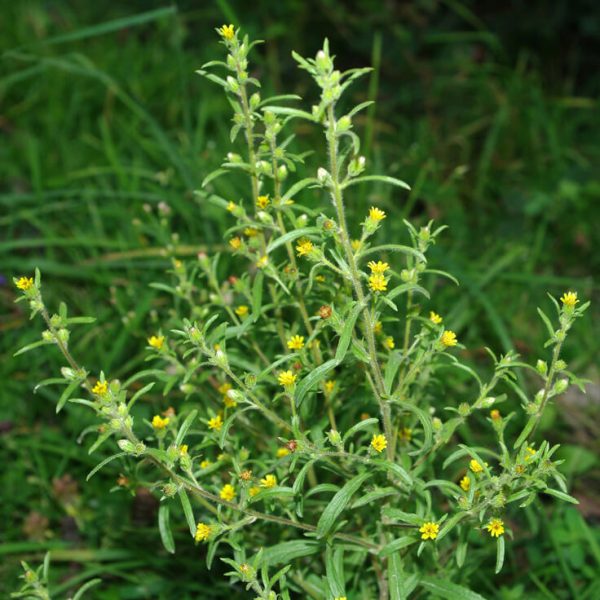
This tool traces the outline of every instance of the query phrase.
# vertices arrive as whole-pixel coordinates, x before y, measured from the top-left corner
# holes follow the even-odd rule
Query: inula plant
[[[587,307],[572,290],[552,301],[553,318],[538,308],[549,338],[535,365],[526,364],[513,351],[500,356],[488,348],[490,373],[486,378],[461,360],[463,346],[433,293],[436,279],[457,280],[428,262],[427,253],[445,228],[431,223],[419,228],[406,223],[411,245],[400,245],[385,237],[386,220],[395,219],[394,211],[365,205],[362,224],[350,228],[344,211],[358,186],[395,185],[400,204],[409,186],[397,178],[369,173],[354,120],[370,103],[346,106],[343,94],[370,69],[337,70],[326,41],[313,60],[292,54],[319,91],[318,103],[307,109],[296,107],[301,98],[290,94],[264,98],[247,62],[254,43],[229,24],[218,29],[226,57],[204,65],[198,73],[223,89],[233,110],[231,141],[234,146],[219,169],[206,177],[200,198],[226,210],[231,226],[223,233],[228,252],[185,261],[172,254],[168,281],[154,285],[173,299],[170,308],[156,307],[161,327],[148,332],[147,367],[121,382],[95,365],[82,365],[70,351],[70,337],[93,318],[70,316],[63,302],[56,313],[46,304],[40,271],[14,279],[21,297],[46,324],[40,340],[19,353],[53,345],[65,357],[62,372],[37,386],[65,386],[57,396],[57,410],[93,410],[99,421],[89,453],[107,452],[88,476],[117,465],[125,486],[144,485],[160,497],[157,528],[166,551],[175,552],[175,537],[210,568],[217,558],[231,567],[227,575],[254,598],[399,599],[417,597],[482,598],[468,588],[473,556],[496,555],[496,563],[482,562],[491,577],[502,569],[505,553],[511,551],[511,518],[542,495],[572,503],[552,447],[536,433],[547,404],[573,384],[582,385],[560,357],[570,327]],[[322,131],[324,151],[307,154],[295,152],[292,127],[300,120]],[[488,429],[489,448],[465,444],[461,431],[471,422]],[[225,176],[245,182],[241,196],[224,198],[213,192]],[[27,585],[43,599],[48,593],[27,566]],[[315,176],[298,180],[294,176],[299,162]],[[460,396],[449,382],[462,380]]]

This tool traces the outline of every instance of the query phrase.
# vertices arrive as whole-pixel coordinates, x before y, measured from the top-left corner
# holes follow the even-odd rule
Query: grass
[[[510,35],[501,15],[473,11],[468,3],[446,2],[434,9],[423,3],[376,12],[368,3],[347,13],[330,0],[317,15],[308,2],[256,3],[252,15],[239,2],[148,4],[147,11],[133,15],[108,3],[46,5],[36,0],[3,6],[1,15],[14,26],[1,31],[0,128],[7,142],[0,146],[0,274],[6,281],[0,288],[0,409],[3,415],[0,451],[6,468],[0,476],[4,521],[0,552],[0,591],[14,589],[19,559],[38,560],[43,550],[53,545],[56,595],[102,572],[105,580],[95,593],[102,598],[233,596],[224,579],[199,577],[198,561],[205,558],[181,535],[176,559],[158,551],[153,500],[119,491],[107,496],[119,472],[116,466],[83,483],[95,461],[74,449],[80,429],[94,424],[76,410],[54,415],[55,391],[47,387],[33,394],[32,386],[62,365],[56,352],[31,353],[13,360],[13,350],[38,338],[39,331],[12,302],[11,276],[41,268],[50,302],[66,299],[73,314],[94,315],[98,323],[73,342],[73,352],[117,377],[126,377],[143,359],[140,349],[163,297],[148,284],[162,280],[168,264],[161,249],[172,243],[181,257],[220,248],[224,216],[193,193],[227,148],[229,109],[218,92],[193,73],[217,51],[213,26],[232,21],[268,41],[257,56],[257,74],[275,90],[291,85],[309,98],[308,80],[294,68],[288,49],[311,55],[326,34],[344,66],[375,65],[371,79],[355,89],[358,96],[379,101],[357,125],[367,133],[366,155],[376,173],[391,165],[391,173],[413,184],[404,204],[387,188],[358,188],[350,211],[354,223],[374,201],[395,215],[392,237],[405,241],[404,217],[420,224],[432,217],[450,226],[431,260],[458,277],[462,286],[445,285],[439,292],[440,302],[453,308],[446,318],[471,350],[472,361],[481,361],[483,343],[503,352],[513,347],[532,359],[543,341],[543,326],[534,319],[536,305],[547,304],[545,294],[576,288],[582,296],[598,299],[599,237],[597,221],[600,186],[593,166],[598,163],[597,77],[583,77],[588,55],[574,47],[564,57],[549,53],[523,22]],[[473,580],[483,594],[500,598],[596,598],[599,592],[600,530],[571,507],[546,513],[529,509],[529,520],[540,529],[534,543],[519,538],[512,553],[514,563],[497,584],[474,572]],[[585,516],[598,514],[598,437],[589,439],[566,423],[561,411],[576,410],[586,419],[597,419],[597,408],[578,401],[555,410],[545,424],[555,442],[575,440],[588,458],[585,470],[576,471],[582,455],[567,451],[565,467],[578,473],[571,483],[582,497]],[[571,369],[597,381],[599,311],[595,309],[566,350]],[[68,503],[52,483],[68,473],[78,483],[75,505]],[[32,509],[49,519],[47,527],[24,535],[22,525]],[[220,179],[211,185],[225,197],[240,197],[245,190]],[[298,146],[309,150],[314,132],[298,130]],[[555,31],[570,21],[555,5]],[[169,217],[160,216],[161,202],[172,208]],[[525,563],[530,579],[521,579]]]

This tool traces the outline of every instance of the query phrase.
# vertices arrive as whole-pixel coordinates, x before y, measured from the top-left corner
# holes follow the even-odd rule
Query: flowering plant
[[[191,537],[204,550],[209,569],[216,556],[232,568],[226,576],[245,585],[259,599],[290,598],[294,593],[313,598],[408,598],[419,590],[449,598],[474,598],[463,569],[469,548],[479,557],[495,544],[497,573],[503,567],[510,506],[526,507],[543,494],[574,504],[553,456],[557,449],[535,434],[547,404],[572,383],[583,386],[560,356],[569,329],[587,308],[572,291],[553,301],[558,326],[538,308],[547,329],[551,358],[530,366],[512,351],[500,356],[488,349],[493,371],[486,381],[458,357],[462,345],[428,291],[433,277],[455,278],[430,266],[426,254],[445,227],[406,225],[412,245],[377,242],[388,215],[381,207],[370,206],[357,232],[352,232],[345,215],[346,199],[355,185],[379,182],[408,190],[408,184],[390,176],[368,174],[353,120],[370,102],[340,112],[344,91],[370,69],[336,70],[327,42],[312,60],[292,55],[315,82],[321,96],[309,112],[293,106],[297,95],[261,98],[258,81],[249,75],[248,56],[255,44],[229,24],[218,29],[227,58],[204,65],[198,73],[223,88],[233,109],[232,142],[243,134],[243,153],[228,153],[221,167],[206,177],[199,197],[229,213],[227,272],[219,255],[200,254],[193,265],[172,255],[171,283],[154,285],[175,299],[177,310],[162,313],[160,330],[149,333],[147,350],[150,366],[121,381],[79,364],[68,347],[73,326],[93,321],[88,317],[69,317],[65,303],[52,315],[43,297],[40,271],[14,280],[21,297],[47,324],[40,341],[20,349],[19,354],[44,345],[55,345],[67,361],[60,374],[39,384],[65,386],[57,401],[57,413],[68,403],[82,405],[95,412],[100,422],[90,453],[113,443],[120,449],[100,461],[87,478],[116,460],[127,475],[122,485],[144,481],[161,490],[158,529],[165,549],[176,552],[172,523],[185,523]],[[294,181],[295,168],[309,156],[292,152],[293,135],[284,133],[298,118],[322,129],[327,153],[327,165],[314,168],[314,176]],[[241,198],[224,198],[212,190],[214,181],[226,175],[249,179],[249,191]],[[462,427],[473,419],[488,428],[496,442],[492,448],[463,443]],[[455,399],[444,375],[450,370],[470,378],[460,402]],[[516,374],[522,368],[542,381],[533,397]],[[517,398],[527,418],[518,432],[512,426],[518,412],[501,410]],[[310,196],[331,200],[314,210],[298,200]],[[143,402],[158,407],[153,417],[145,420]]]

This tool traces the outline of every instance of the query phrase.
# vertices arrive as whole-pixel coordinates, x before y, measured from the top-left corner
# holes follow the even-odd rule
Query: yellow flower
[[[326,394],[331,394],[333,391],[335,387],[335,381],[333,380],[327,380],[324,385]]]
[[[235,491],[234,487],[230,484],[225,484],[222,488],[220,492],[220,498],[227,501],[232,502],[235,497]]]
[[[195,541],[197,542],[204,541],[208,540],[212,532],[211,526],[203,523],[198,523],[195,535]]]
[[[229,24],[231,25],[223,25],[220,29],[219,27],[218,32],[225,40],[229,41],[233,39],[235,34],[234,28],[234,24]]]
[[[370,269],[372,273],[378,274],[382,274],[389,269],[389,263],[385,262],[377,261],[379,262],[369,261],[368,266]]]
[[[395,348],[395,343],[393,337],[389,336],[385,338],[384,344],[387,349],[392,350]]]
[[[358,252],[361,248],[362,247],[362,243],[361,240],[355,239],[351,241],[351,246],[354,252]]]
[[[378,273],[374,273],[369,277],[368,282],[369,287],[372,291],[377,292],[382,292],[387,290],[387,282],[383,274]]]
[[[441,339],[441,343],[446,347],[452,347],[457,345],[457,340],[456,335],[452,330],[447,330],[442,333]]]
[[[460,481],[460,487],[466,492],[468,492],[470,488],[471,481],[467,474]]]
[[[264,255],[257,261],[256,266],[261,269],[262,269],[266,267],[268,263],[268,259],[267,255]]]
[[[432,522],[426,522],[420,527],[419,532],[422,534],[421,537],[424,541],[429,539],[433,540],[437,538],[439,531],[439,524]]]
[[[577,296],[577,292],[570,291],[565,293],[560,299],[564,306],[568,308],[574,308],[579,301]]]
[[[152,420],[152,426],[157,430],[161,430],[163,429],[169,424],[170,420],[168,417],[163,418],[159,415],[155,415]]]
[[[287,370],[280,373],[278,377],[278,381],[280,385],[285,386],[283,387],[291,386],[296,382],[297,376],[293,374],[291,370]]]
[[[247,305],[240,305],[235,309],[235,313],[240,317],[244,317],[248,315],[249,309]]]
[[[151,347],[152,347],[158,350],[159,350],[163,347],[164,341],[165,340],[164,336],[157,336],[153,335],[147,339],[148,343]]]
[[[287,448],[283,447],[280,448],[279,447],[276,453],[277,458],[282,458],[290,454],[290,452]]]
[[[184,444],[179,447],[179,452],[180,456],[187,456],[188,454],[188,445],[186,444]]]
[[[525,457],[525,461],[529,461],[536,453],[536,451],[535,449],[531,447],[527,447]]]
[[[108,382],[104,381],[97,381],[91,391],[95,394],[101,396],[105,395],[108,391]]]
[[[336,600],[347,600],[347,597],[345,596],[339,597],[339,596],[333,599]]]
[[[23,291],[27,291],[28,290],[34,285],[34,281],[33,278],[29,278],[22,276],[17,280],[15,284],[17,288]]]
[[[381,434],[374,434],[370,444],[373,449],[380,453],[387,447],[387,441],[385,435]]]
[[[443,319],[442,317],[433,311],[430,311],[430,313],[429,317],[430,321],[437,325],[442,323]]]
[[[287,345],[288,349],[293,350],[301,350],[304,346],[304,337],[299,335],[294,335],[287,341]]]
[[[201,461],[200,466],[201,469],[204,469],[210,466],[212,462],[207,459],[203,459],[205,460]]]
[[[407,427],[403,427],[399,432],[398,435],[401,441],[402,441],[406,443],[410,442],[412,438],[412,429],[411,429]]]
[[[254,486],[250,488],[249,489],[249,493],[250,497],[254,497],[255,496],[260,492],[260,488],[258,486]]]
[[[473,459],[472,459],[469,464],[470,468],[471,469],[473,473],[480,473],[484,470],[482,466],[477,460]]]
[[[271,474],[267,474],[265,477],[260,480],[260,486],[263,488],[272,488],[276,486],[277,484],[277,479],[275,475]]]
[[[374,207],[371,207],[369,211],[369,217],[372,221],[379,222],[386,218],[386,213],[382,210],[378,208]]]
[[[218,388],[219,393],[223,394],[224,396],[231,388],[232,390],[232,385],[228,382],[223,382]]]
[[[307,239],[303,239],[297,244],[296,249],[298,256],[304,256],[309,254],[313,249],[313,245],[311,241]]]
[[[236,208],[236,204],[232,201],[230,201],[227,205],[226,210],[230,212],[233,212]]]
[[[377,321],[374,326],[373,329],[374,333],[376,334],[380,334],[382,331],[382,325],[381,321]]]
[[[218,415],[212,418],[208,421],[208,425],[209,429],[219,431],[221,430],[223,423],[220,413]]]
[[[493,420],[497,420],[501,419],[501,415],[499,410],[495,409],[494,408],[491,412],[490,410],[490,416]]]
[[[233,408],[237,406],[237,402],[232,398],[227,394],[223,396],[223,404],[224,404],[226,408]]]
[[[257,197],[256,206],[264,210],[269,204],[269,199],[267,195],[262,195]]]
[[[241,238],[237,236],[229,240],[229,244],[234,250],[238,250],[241,248],[242,242]]]
[[[495,518],[491,519],[485,527],[491,536],[497,538],[505,532],[504,523],[501,519]]]
[[[315,278],[316,281],[321,283],[325,282],[325,276],[323,275],[316,275]]]

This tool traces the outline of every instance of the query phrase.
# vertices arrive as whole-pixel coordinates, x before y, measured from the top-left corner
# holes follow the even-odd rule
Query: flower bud
[[[284,165],[280,165],[277,170],[277,176],[280,181],[284,181],[287,178],[288,174],[288,170],[286,166]]]
[[[117,443],[120,449],[125,452],[132,454],[136,454],[136,448],[134,444],[128,440],[126,439],[120,439]]]
[[[239,93],[239,85],[235,78],[231,76],[228,76],[226,80],[227,82],[227,89],[230,91],[235,94]]]
[[[459,415],[463,417],[467,417],[470,413],[471,409],[468,403],[464,402],[459,405],[458,410]]]
[[[546,362],[540,359],[539,358],[536,364],[536,371],[542,375],[546,375],[548,367]]]
[[[260,94],[257,92],[250,97],[250,106],[253,110],[257,108],[260,103],[261,99]]]
[[[566,369],[567,368],[567,364],[564,360],[560,359],[558,360],[557,360],[555,364],[555,368],[557,371],[561,371]]]
[[[296,222],[296,227],[298,228],[302,228],[306,226],[308,222],[308,217],[306,214],[302,214],[297,217]]]
[[[328,172],[325,168],[321,167],[320,167],[317,172],[317,178],[319,182],[323,184],[327,181],[329,177],[329,173]]]
[[[332,445],[337,446],[341,446],[342,443],[342,439],[340,433],[336,430],[331,429],[328,433],[327,435],[329,440]]]
[[[176,495],[177,491],[177,485],[172,482],[169,482],[163,486],[163,494],[167,497],[173,497]]]
[[[46,342],[55,342],[53,333],[49,330],[46,330],[42,332],[42,339]]]
[[[553,390],[555,394],[560,394],[564,392],[568,387],[569,383],[568,379],[564,378],[557,381],[555,383],[553,387]]]
[[[352,127],[352,123],[351,118],[346,115],[344,115],[337,121],[336,126],[336,132],[338,135],[347,131]]]

